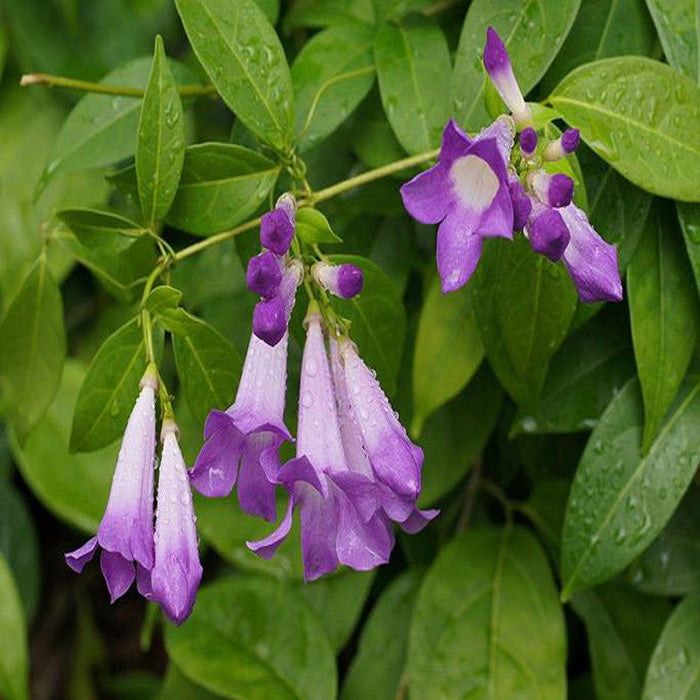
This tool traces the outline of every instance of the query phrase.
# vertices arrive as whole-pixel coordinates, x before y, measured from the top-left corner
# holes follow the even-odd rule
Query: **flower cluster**
[[[226,497],[237,483],[238,502],[244,511],[271,521],[276,520],[276,487],[285,488],[289,503],[277,529],[264,539],[247,545],[265,559],[272,556],[291,529],[294,508],[300,512],[304,576],[311,581],[343,564],[363,571],[388,561],[394,543],[393,522],[408,532],[418,532],[438,512],[418,510],[416,503],[421,487],[422,450],[410,441],[371,370],[362,361],[341,320],[336,318],[325,300],[328,293],[347,299],[362,291],[362,271],[354,265],[333,265],[324,260],[305,261],[288,253],[294,231],[293,200],[286,194],[263,219],[261,242],[267,250],[251,260],[246,274],[249,288],[260,295],[236,401],[225,411],[212,410],[205,424],[205,442],[190,475],[196,490],[209,497]],[[294,304],[296,290],[306,274],[310,289],[315,284],[320,300],[311,299],[305,322],[307,337],[303,354],[295,457],[282,465],[278,448],[292,437],[284,422],[288,336],[287,325]],[[273,315],[266,305],[278,298],[284,313],[275,316],[274,324],[261,322]]]
[[[140,393],[127,424],[117,462],[107,506],[96,535],[78,549],[66,555],[66,563],[79,574],[100,547],[100,566],[113,602],[126,593],[136,579],[137,590],[146,598],[159,603],[167,616],[178,625],[191,613],[202,574],[202,568],[199,560],[194,511],[186,466],[179,447],[177,426],[167,410],[161,428],[162,451],[159,476],[155,531],[153,513],[156,431],[156,395],[158,388],[157,370],[150,365],[141,382]]]
[[[451,119],[444,128],[438,164],[402,186],[401,192],[406,209],[419,222],[439,225],[437,239],[437,262],[444,293],[463,287],[476,269],[485,237],[513,238],[514,231],[522,231],[535,251],[555,262],[563,260],[575,284],[582,301],[621,301],[622,289],[615,247],[604,241],[591,226],[584,212],[573,203],[574,181],[567,175],[547,167],[574,152],[579,143],[579,133],[574,129],[567,130],[557,140],[544,143],[534,128],[532,111],[524,99],[514,74],[505,46],[496,32],[489,27],[484,54],[484,63],[490,79],[511,113],[500,117],[473,138],[468,137]],[[519,134],[519,149],[513,148],[516,130]]]

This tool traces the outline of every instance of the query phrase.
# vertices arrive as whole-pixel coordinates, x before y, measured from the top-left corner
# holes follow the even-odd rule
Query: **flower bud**
[[[270,299],[259,302],[255,308],[253,318],[253,331],[255,335],[269,345],[273,347],[282,339],[287,329],[287,319],[283,301],[278,295]]]
[[[549,143],[542,154],[545,161],[555,161],[567,156],[574,152],[578,147],[580,143],[580,132],[576,129],[567,129],[557,140]]]
[[[282,278],[282,271],[280,261],[277,255],[268,250],[250,259],[246,273],[246,283],[249,290],[258,294],[265,299],[273,297],[278,291]]]
[[[361,269],[355,265],[351,264],[333,265],[323,262],[317,262],[312,269],[312,277],[317,283],[329,292],[339,297],[346,299],[352,298],[361,292],[363,285],[363,274]]]
[[[277,201],[275,209],[263,215],[261,222],[260,236],[262,245],[280,256],[284,255],[288,251],[295,233],[295,216],[296,202],[291,194],[285,192]]]
[[[528,185],[541,202],[555,208],[568,206],[572,201],[574,186],[573,180],[568,176],[560,173],[554,174],[550,174],[540,170],[533,173],[528,177]]]
[[[554,262],[558,261],[562,256],[570,240],[570,234],[567,226],[557,210],[543,205],[538,202],[534,204],[532,212],[527,227],[527,231],[530,242],[535,251],[544,255]]]
[[[509,179],[509,192],[513,208],[513,230],[522,230],[526,225],[532,209],[532,204],[527,194],[523,185],[517,177],[511,175]]]
[[[524,158],[530,158],[535,153],[538,142],[538,137],[536,132],[533,127],[528,127],[522,131],[519,138],[521,153]]]

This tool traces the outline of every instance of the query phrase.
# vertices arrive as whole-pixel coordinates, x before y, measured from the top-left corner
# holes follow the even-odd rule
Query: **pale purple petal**
[[[570,231],[570,242],[563,254],[564,261],[576,285],[580,299],[585,302],[606,301],[621,301],[623,296],[622,287],[619,271],[616,248],[602,239],[589,223],[585,213],[573,204],[558,210]]]
[[[501,115],[489,125],[480,131],[473,141],[475,143],[487,140],[495,139],[497,148],[503,163],[504,168],[507,168],[510,158],[515,135],[515,126],[513,120],[509,117],[505,115]]]
[[[451,189],[449,179],[449,165],[440,161],[436,166],[416,176],[411,180],[403,185],[400,190],[404,206],[411,216],[418,221],[425,224],[433,224],[438,223],[447,215],[454,204],[454,196]]]
[[[474,231],[481,217],[465,210],[456,209],[447,216],[439,226],[437,238],[437,264],[442,283],[442,292],[446,293],[460,289],[470,278],[478,264],[482,249],[482,238]]]
[[[303,484],[297,487],[300,493],[300,507],[302,554],[305,581],[313,581],[321,576],[334,570],[339,563],[336,550],[336,543],[338,520],[338,506],[335,497],[325,498],[314,489],[309,486]]]
[[[380,490],[374,480],[356,472],[348,471],[330,475],[330,479],[335,483],[352,504],[359,514],[363,521],[368,521],[376,512],[380,508],[381,504]]]
[[[302,456],[290,460],[280,468],[276,476],[275,482],[284,485],[290,490],[296,482],[303,482],[309,484],[320,493],[325,494],[327,490],[325,480],[317,471],[306,456]]]
[[[111,552],[118,552],[126,560],[135,560],[149,570],[153,565],[153,484],[155,445],[155,389],[147,384],[141,390],[126,427],[115,470],[108,503],[98,530],[98,542],[102,548]]]
[[[290,496],[286,510],[282,520],[278,528],[265,538],[255,541],[247,541],[246,543],[249,548],[264,559],[271,559],[288,534],[291,528],[293,520],[293,510],[295,503],[294,498]]]
[[[150,601],[153,600],[153,595],[151,581],[151,571],[143,567],[139,564],[136,564],[136,579],[137,589],[140,595]]]
[[[159,477],[155,540],[155,564],[151,573],[152,597],[159,602],[167,616],[177,625],[181,624],[191,612],[202,575],[202,569],[199,558],[193,505],[185,464],[174,432],[165,432]]]
[[[128,591],[135,578],[135,567],[133,561],[124,558],[121,554],[102,549],[100,562],[102,572],[109,591],[112,604]]]
[[[570,233],[558,209],[548,207],[535,200],[533,206],[530,218],[526,227],[526,231],[533,249],[556,263],[561,258],[570,241]]]
[[[439,515],[440,510],[421,510],[417,508],[414,508],[409,517],[404,521],[400,523],[402,529],[409,534],[414,534],[421,531],[429,522]]]
[[[64,555],[67,564],[71,569],[77,573],[81,573],[86,563],[90,562],[93,558],[98,545],[96,536],[90,539],[83,545],[79,548],[71,552]]]
[[[276,516],[276,507],[275,486],[269,479],[261,462],[261,453],[272,446],[279,447],[279,438],[272,433],[266,432],[248,436],[243,450],[237,491],[239,503],[243,511],[254,516],[259,516],[269,521],[275,522]]]

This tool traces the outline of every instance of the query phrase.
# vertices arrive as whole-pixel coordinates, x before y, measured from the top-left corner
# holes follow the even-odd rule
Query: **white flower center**
[[[499,180],[487,162],[476,155],[468,155],[458,158],[452,165],[450,171],[450,178],[455,192],[462,207],[467,208],[477,213],[485,211],[491,204],[499,188]]]

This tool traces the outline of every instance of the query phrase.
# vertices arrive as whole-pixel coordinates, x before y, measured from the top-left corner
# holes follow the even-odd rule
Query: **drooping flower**
[[[96,535],[80,548],[65,555],[67,564],[77,573],[81,572],[85,564],[93,558],[98,546],[101,548],[101,569],[113,602],[128,591],[136,576],[138,591],[145,595],[149,589],[148,581],[154,564],[153,517],[153,493],[155,442],[155,394],[158,386],[157,371],[150,365],[141,381],[140,393],[127,423],[118,457],[107,506]]]
[[[357,266],[349,263],[338,265],[332,265],[322,261],[313,264],[312,273],[313,279],[324,289],[332,294],[341,298],[348,299],[353,297],[361,292],[363,285],[363,274],[361,269]]]
[[[235,402],[226,411],[212,410],[207,419],[204,433],[205,441],[189,477],[197,491],[208,497],[224,497],[229,495],[238,478],[238,501],[245,512],[272,520],[276,518],[275,486],[265,474],[275,475],[279,469],[278,449],[283,442],[292,438],[283,420],[285,402],[287,353],[288,337],[286,333],[273,348],[255,335],[251,335]]]
[[[163,445],[159,476],[155,534],[155,560],[151,575],[152,599],[160,603],[165,613],[178,626],[191,614],[202,575],[202,569],[199,558],[195,518],[186,466],[178,443],[177,426],[171,419],[165,419],[161,431]]]
[[[532,120],[531,110],[525,101],[513,71],[509,56],[504,44],[497,32],[490,26],[487,31],[487,39],[484,51],[484,64],[490,79],[503,101],[511,112],[516,123],[520,126],[525,126],[531,124]]]
[[[253,333],[267,344],[273,347],[279,343],[285,335],[294,304],[297,289],[303,278],[303,266],[298,260],[292,260],[284,271],[277,292],[270,298],[257,303],[254,310],[253,321]]]
[[[343,447],[331,374],[324,341],[320,314],[313,312],[307,315],[307,339],[303,354],[300,392],[297,449],[297,456],[280,469],[276,482],[286,484],[290,492],[288,508],[278,528],[263,540],[248,543],[249,548],[266,558],[270,558],[290,531],[293,508],[299,508],[301,523],[302,552],[305,580],[313,580],[334,570],[340,563],[358,570],[368,570],[388,561],[394,542],[390,520],[378,507],[362,509],[345,493],[343,477],[351,473]],[[367,490],[375,489],[372,480],[359,472],[355,476]]]
[[[494,236],[512,238],[513,226],[513,207],[510,199],[507,167],[514,136],[514,127],[511,118],[503,115],[472,140],[450,119],[443,132],[441,152],[436,167],[418,175],[402,186],[401,191],[405,207],[416,220],[428,224],[439,223],[437,242],[437,262],[444,293],[458,289],[466,283],[476,268],[482,249],[482,238]]]
[[[288,251],[295,232],[295,219],[296,203],[292,194],[284,193],[277,201],[274,209],[262,216],[260,232],[261,244],[279,256],[285,255]]]

